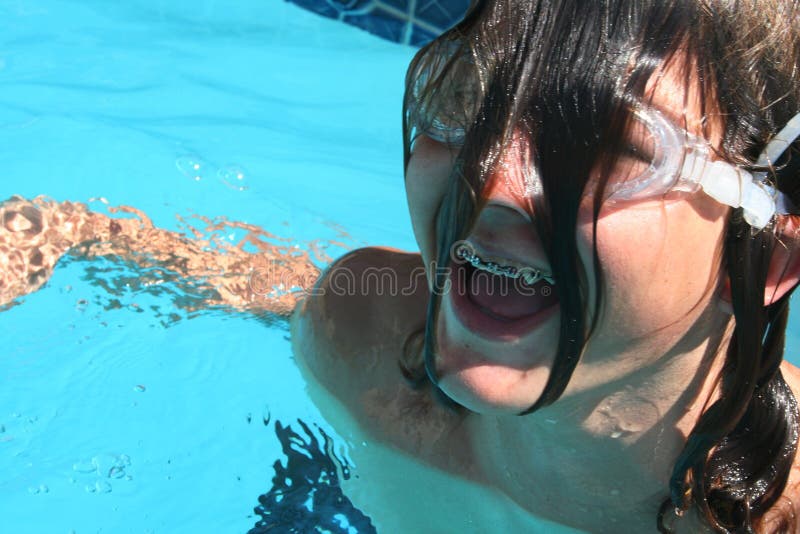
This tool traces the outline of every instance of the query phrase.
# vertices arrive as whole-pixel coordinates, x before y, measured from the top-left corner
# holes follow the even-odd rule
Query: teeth
[[[472,247],[466,244],[462,244],[454,251],[457,257],[469,263],[476,268],[490,273],[496,275],[505,276],[512,279],[521,279],[528,285],[533,285],[542,280],[547,281],[550,285],[555,284],[551,274],[526,266],[519,268],[512,265],[501,265],[495,262],[485,261],[476,254]]]

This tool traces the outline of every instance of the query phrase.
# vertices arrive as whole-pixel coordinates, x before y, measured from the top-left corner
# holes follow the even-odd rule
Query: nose
[[[541,265],[546,260],[541,240],[532,222],[535,215],[533,207],[533,197],[541,192],[541,181],[534,165],[527,142],[519,139],[511,143],[503,153],[488,176],[483,192],[486,202],[478,216],[469,239],[481,244],[485,251],[533,265]]]
[[[530,223],[533,215],[533,197],[541,193],[542,187],[538,172],[534,164],[530,148],[527,142],[516,135],[512,142],[504,151],[487,178],[483,193],[488,207],[495,205],[501,206],[515,211]]]

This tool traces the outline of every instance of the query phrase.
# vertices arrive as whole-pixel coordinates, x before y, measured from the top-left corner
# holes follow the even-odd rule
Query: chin
[[[440,390],[455,402],[476,413],[490,415],[516,415],[527,410],[536,403],[542,394],[548,381],[554,359],[518,344],[505,342],[482,344],[457,321],[453,321],[446,310],[437,327],[436,373]]]
[[[534,405],[544,390],[549,374],[549,369],[541,368],[522,370],[495,365],[481,365],[443,373],[439,378],[439,387],[443,393],[456,402],[473,412],[486,415],[517,415]]]

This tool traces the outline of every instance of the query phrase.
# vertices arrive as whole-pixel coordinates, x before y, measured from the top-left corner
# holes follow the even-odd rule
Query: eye
[[[606,199],[624,196],[629,197],[639,191],[643,191],[647,186],[648,179],[653,173],[661,148],[661,144],[656,133],[648,122],[638,115],[634,115],[627,130],[625,139],[619,148],[612,171],[608,178],[606,189]]]
[[[417,69],[417,78],[411,89],[410,99],[407,105],[410,125],[415,134],[423,134],[439,142],[454,147],[459,147],[463,144],[466,132],[472,124],[477,113],[477,108],[482,99],[482,93],[476,67],[472,61],[461,52],[453,47],[451,42],[450,50],[435,52],[429,52],[429,57],[423,57]]]
[[[616,160],[613,172],[610,181],[614,183],[624,183],[641,177],[647,173],[653,164],[652,148],[646,147],[634,140],[630,140],[623,145],[621,152]]]

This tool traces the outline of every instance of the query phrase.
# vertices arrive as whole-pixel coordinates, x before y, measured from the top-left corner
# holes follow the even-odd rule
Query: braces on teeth
[[[513,279],[522,279],[526,284],[531,285],[543,280],[552,285],[554,281],[551,274],[529,267],[524,267],[519,269],[513,266],[505,266],[492,262],[487,262],[481,259],[474,251],[471,247],[465,244],[461,244],[454,250],[457,257],[469,263],[476,268],[490,273],[496,275],[504,276]]]

